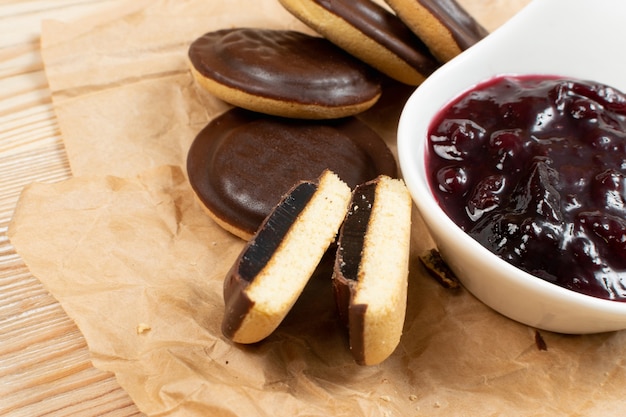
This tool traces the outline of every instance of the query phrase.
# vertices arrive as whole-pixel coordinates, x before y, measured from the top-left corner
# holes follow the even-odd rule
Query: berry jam
[[[443,210],[468,234],[502,259],[536,276],[563,287],[600,298],[626,302],[626,96],[614,88],[593,82],[549,77],[529,76],[525,77],[499,77],[488,81],[459,97],[440,112],[430,127],[427,160],[430,184]]]

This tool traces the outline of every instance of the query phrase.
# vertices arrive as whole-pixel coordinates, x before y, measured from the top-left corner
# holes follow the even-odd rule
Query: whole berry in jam
[[[626,96],[614,88],[594,82],[553,77],[528,76],[524,77],[499,77],[488,81],[455,99],[438,114],[429,130],[427,161],[431,187],[444,211],[467,233],[501,258],[536,276],[572,290],[607,299],[626,301]]]

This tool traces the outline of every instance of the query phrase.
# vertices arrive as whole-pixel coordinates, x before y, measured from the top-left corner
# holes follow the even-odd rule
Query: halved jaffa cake
[[[349,210],[340,232],[333,276],[333,284],[340,313],[349,330],[350,349],[357,363],[364,365],[372,365],[382,362],[394,351],[400,340],[405,319],[407,294],[411,220],[411,197],[403,182],[386,176],[382,176],[358,186],[354,191]]]
[[[223,334],[237,343],[255,343],[270,335],[279,325],[297,300],[327,249],[334,241],[349,206],[351,195],[351,189],[332,172],[327,170],[315,181],[304,181],[294,186],[264,221],[253,237],[244,248],[225,280],[224,287],[225,313],[222,325]]]

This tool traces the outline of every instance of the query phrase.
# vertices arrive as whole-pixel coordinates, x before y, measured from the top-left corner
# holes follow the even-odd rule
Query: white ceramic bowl
[[[535,0],[510,21],[483,40],[444,66],[427,79],[411,96],[402,113],[398,129],[398,149],[401,170],[409,190],[443,257],[467,289],[488,306],[510,318],[536,328],[563,333],[591,333],[626,329],[626,303],[600,299],[567,290],[526,273],[500,259],[463,232],[441,209],[431,193],[426,177],[424,159],[425,142],[429,125],[433,117],[447,102],[480,82],[500,74],[548,74],[595,80],[626,91],[626,55],[623,51],[626,35],[626,2],[614,0]]]

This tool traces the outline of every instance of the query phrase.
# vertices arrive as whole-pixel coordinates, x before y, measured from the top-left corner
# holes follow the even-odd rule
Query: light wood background
[[[121,389],[112,375],[96,369],[92,366],[84,338],[56,301],[30,273],[7,239],[7,226],[22,188],[32,181],[56,182],[68,178],[71,174],[53,109],[39,49],[41,20],[46,19],[70,20],[119,4],[123,0],[0,0],[0,416],[137,416],[141,414],[126,393]]]

